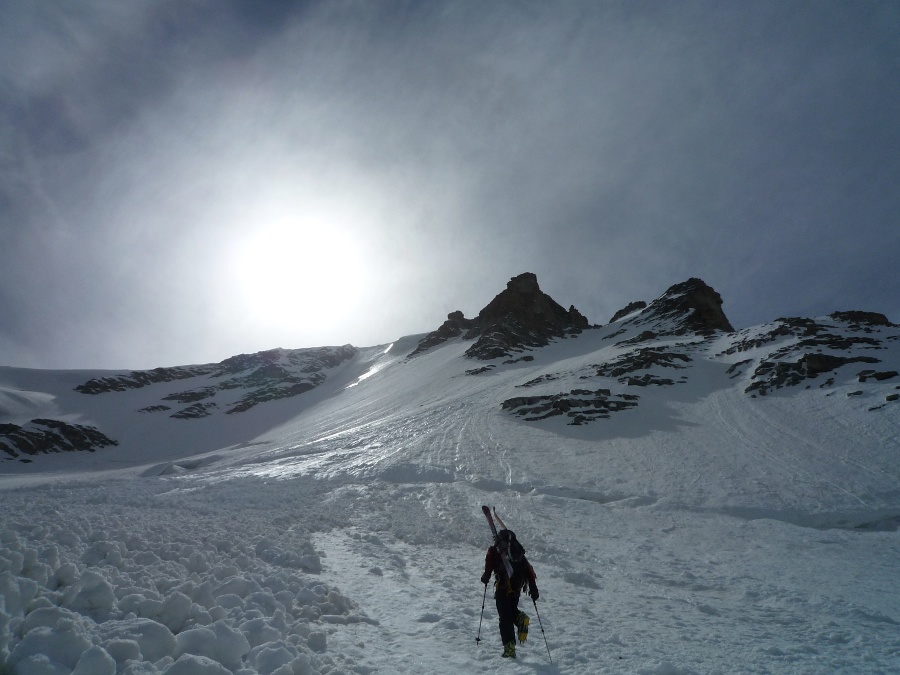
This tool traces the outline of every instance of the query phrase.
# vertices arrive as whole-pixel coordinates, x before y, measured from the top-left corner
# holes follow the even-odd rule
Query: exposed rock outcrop
[[[721,331],[734,333],[734,329],[722,309],[723,302],[721,296],[701,279],[693,278],[671,287],[660,297],[654,301],[637,316],[625,322],[626,325],[653,325],[656,332],[662,335],[680,335],[691,333],[708,336]]]
[[[743,331],[736,335],[733,344],[722,354],[733,354],[757,349],[772,343],[776,343],[787,338],[800,338],[788,342],[783,346],[772,350],[768,357],[770,360],[781,359],[795,354],[825,349],[843,351],[855,348],[881,349],[882,340],[868,335],[858,335],[859,332],[871,333],[872,331],[852,324],[846,329],[836,333],[833,326],[819,324],[814,319],[796,318],[779,318],[764,332]]]
[[[449,313],[447,319],[437,330],[430,333],[420,341],[417,347],[409,356],[414,356],[448,340],[466,333],[474,327],[474,321],[465,318],[462,311],[456,311]]]
[[[607,419],[611,413],[636,407],[639,396],[627,394],[612,394],[609,389],[588,390],[584,389],[575,389],[570,392],[543,396],[518,397],[505,400],[502,404],[502,408],[518,416],[524,417],[526,421],[538,421],[557,416],[564,415],[570,418],[570,425],[581,425],[597,419]]]
[[[470,320],[465,318],[461,312],[453,312],[439,329],[427,335],[409,356],[414,356],[449,339],[462,335],[463,339],[476,339],[475,343],[465,352],[468,357],[484,360],[510,356],[514,353],[527,349],[545,346],[553,339],[576,334],[589,327],[589,321],[573,306],[566,310],[548,295],[540,290],[536,276],[532,273],[525,273],[512,278],[505,289],[481,310],[476,318]]]
[[[877,326],[890,327],[894,326],[884,314],[872,312],[860,311],[837,311],[829,315],[832,320],[849,323],[854,327],[859,328],[866,326],[879,327]]]
[[[807,353],[794,362],[763,360],[756,369],[752,377],[754,381],[745,389],[745,393],[757,393],[764,395],[771,390],[789,386],[795,386],[807,379],[814,379],[820,374],[834,371],[843,366],[852,363],[877,363],[879,359],[864,356],[846,357],[817,353]]]
[[[33,456],[40,454],[79,451],[93,452],[101,448],[118,445],[117,441],[109,438],[94,427],[79,425],[51,419],[34,419],[24,426],[8,423],[0,424],[0,449],[12,458],[18,458],[20,454]]]
[[[869,369],[870,370],[865,370],[858,373],[857,378],[858,382],[864,383],[871,379],[879,382],[898,377],[898,371],[881,371],[881,372]]]
[[[628,352],[608,362],[593,366],[596,371],[596,376],[603,377],[620,377],[638,371],[658,367],[677,369],[684,368],[693,360],[685,354],[671,351],[662,347],[647,347]]]

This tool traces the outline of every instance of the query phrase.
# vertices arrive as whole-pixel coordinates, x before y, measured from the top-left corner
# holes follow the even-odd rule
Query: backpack
[[[511,580],[511,588],[523,588],[528,585],[529,581],[536,579],[536,575],[525,557],[525,550],[513,531],[506,529],[498,531],[495,545],[499,552],[506,551],[513,570],[513,576]]]

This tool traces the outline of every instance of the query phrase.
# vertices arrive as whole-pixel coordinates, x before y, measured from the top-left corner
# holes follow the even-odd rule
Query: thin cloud
[[[852,306],[900,316],[897,300],[897,194],[900,93],[887,87],[898,67],[900,11],[891,5],[848,6],[842,3],[571,3],[564,9],[540,3],[194,3],[12,3],[0,25],[4,103],[0,108],[0,222],[8,244],[0,252],[5,364],[136,367],[217,360],[238,352],[329,344],[378,344],[434,328],[450,310],[474,314],[517,273],[535,271],[545,291],[600,323],[633,299],[652,299],[672,284],[699,275],[722,293],[731,322],[740,327],[786,314],[819,314]],[[292,246],[295,276],[271,275],[283,310],[259,315],[234,269],[255,232],[268,230],[282,226],[281,246]],[[352,259],[353,293],[304,282],[304,272],[323,262],[338,268]],[[330,299],[314,312],[302,297],[311,292]]]

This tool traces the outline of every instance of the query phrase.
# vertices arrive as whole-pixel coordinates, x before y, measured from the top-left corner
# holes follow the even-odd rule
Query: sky
[[[0,365],[40,368],[140,368],[210,362],[274,347],[373,346],[437,328],[454,309],[473,317],[517,274],[534,271],[544,292],[601,324],[632,300],[651,300],[688,277],[701,277],[722,295],[726,314],[737,329],[786,316],[816,316],[847,309],[879,311],[900,322],[900,124],[900,4],[889,2],[673,2],[408,1],[90,0],[7,0],[0,5]]]

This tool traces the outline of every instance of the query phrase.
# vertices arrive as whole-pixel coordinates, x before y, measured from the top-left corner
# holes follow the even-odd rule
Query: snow
[[[266,403],[238,415],[152,422],[136,410],[185,385],[169,382],[110,395],[84,396],[71,390],[101,372],[0,369],[0,422],[50,416],[95,425],[121,444],[92,453],[69,453],[0,464],[0,659],[11,673],[169,674],[432,673],[888,673],[900,671],[900,467],[900,401],[872,411],[900,384],[897,379],[858,384],[853,365],[841,369],[827,388],[824,377],[756,399],[744,392],[753,371],[727,372],[733,364],[770,353],[791,339],[727,355],[733,336],[660,338],[660,344],[679,345],[692,359],[684,371],[660,367],[650,371],[679,384],[626,388],[640,397],[638,406],[582,426],[570,426],[564,416],[529,423],[500,409],[504,399],[603,386],[626,391],[615,379],[596,376],[592,365],[615,358],[638,329],[609,338],[625,321],[531,352],[535,358],[471,376],[463,340],[454,340],[408,360],[414,339],[360,350],[355,359],[329,372],[326,384],[300,397]],[[538,574],[540,623],[527,596],[519,604],[531,617],[531,632],[515,663],[501,658],[495,608],[479,580],[489,536],[480,505],[493,505],[522,541]],[[895,339],[879,352],[880,369],[900,369],[900,343]]]

